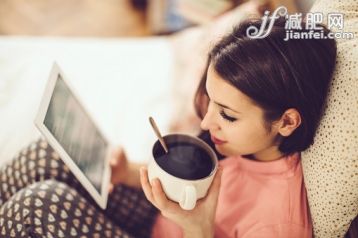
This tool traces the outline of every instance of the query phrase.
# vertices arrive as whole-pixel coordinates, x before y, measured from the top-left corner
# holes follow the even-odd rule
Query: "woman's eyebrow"
[[[239,114],[242,112],[240,112],[235,110],[225,105],[220,103],[213,100],[212,100],[213,102],[223,108],[230,110]],[[209,99],[210,101],[211,99],[211,98],[208,92],[207,88],[205,88],[206,94]]]
[[[240,114],[241,113],[227,106],[220,103],[214,101],[214,103],[222,107],[230,110]]]

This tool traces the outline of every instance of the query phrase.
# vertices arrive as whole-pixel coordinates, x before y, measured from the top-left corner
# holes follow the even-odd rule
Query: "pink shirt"
[[[312,228],[300,160],[300,156],[297,152],[296,154],[273,161],[269,162],[260,162],[239,157],[231,157],[220,161],[223,171],[221,185],[215,222],[215,237],[222,238],[230,237],[249,238],[253,237],[278,238],[282,237],[299,238],[303,238],[312,237]],[[182,237],[182,233],[179,227],[175,224],[161,215],[158,215],[152,233],[152,237],[157,238],[169,238]]]

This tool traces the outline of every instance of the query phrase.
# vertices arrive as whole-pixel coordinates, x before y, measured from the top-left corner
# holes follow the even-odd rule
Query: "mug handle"
[[[182,193],[179,203],[180,207],[185,210],[191,210],[195,207],[197,198],[197,195],[195,187],[192,185],[185,185],[184,190]]]

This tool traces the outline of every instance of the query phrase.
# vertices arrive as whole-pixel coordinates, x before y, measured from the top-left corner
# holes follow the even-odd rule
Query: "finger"
[[[111,153],[110,161],[109,161],[111,166],[116,166],[118,162],[119,150],[117,147],[113,149]]]
[[[112,152],[110,161],[110,165],[113,167],[117,166],[120,162],[121,160],[125,155],[124,149],[122,147],[118,146],[119,147],[114,148]]]
[[[111,157],[117,157],[119,153],[120,149],[119,145],[118,147],[113,148],[111,152]]]
[[[111,167],[115,167],[118,163],[118,160],[112,157],[109,162]]]
[[[108,191],[109,189],[109,193],[112,193],[114,188],[114,186],[111,182],[109,185]]]
[[[153,188],[153,197],[160,210],[163,210],[167,208],[168,199],[167,199],[165,194],[163,190],[160,182],[158,178],[152,180]]]
[[[168,199],[162,187],[159,179],[157,178],[152,180],[153,186],[152,185],[153,191],[153,197],[155,201],[157,208],[162,211],[171,212],[175,212],[178,208],[178,204],[173,202]]]
[[[211,202],[216,202],[218,198],[220,189],[222,173],[223,173],[223,168],[221,167],[219,167],[216,174],[215,175],[214,179],[210,187],[208,193],[208,197],[207,195],[206,199],[213,201]]]
[[[147,199],[154,204],[154,200],[152,192],[152,188],[148,180],[147,169],[143,167],[141,167],[140,170],[140,180],[142,187],[142,188]]]

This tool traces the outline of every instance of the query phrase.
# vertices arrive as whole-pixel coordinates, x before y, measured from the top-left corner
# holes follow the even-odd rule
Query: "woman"
[[[299,153],[311,145],[324,105],[336,58],[336,42],[332,39],[292,40],[285,41],[285,19],[278,19],[271,32],[265,39],[249,39],[245,33],[251,24],[260,29],[261,21],[248,21],[240,25],[216,44],[209,54],[207,68],[196,94],[196,109],[202,120],[201,126],[204,132],[200,136],[213,146],[220,156],[220,168],[206,197],[198,202],[194,210],[190,211],[181,210],[178,204],[168,200],[162,190],[158,180],[148,181],[146,169],[141,165],[128,162],[123,150],[114,151],[112,163],[112,187],[107,210],[100,210],[45,141],[41,141],[26,150],[0,172],[1,185],[0,190],[0,234],[9,237],[45,236],[50,237],[181,237],[277,237],[311,237],[312,228],[303,180]],[[324,35],[328,35],[328,30],[324,28]],[[156,216],[157,208],[162,213]]]

